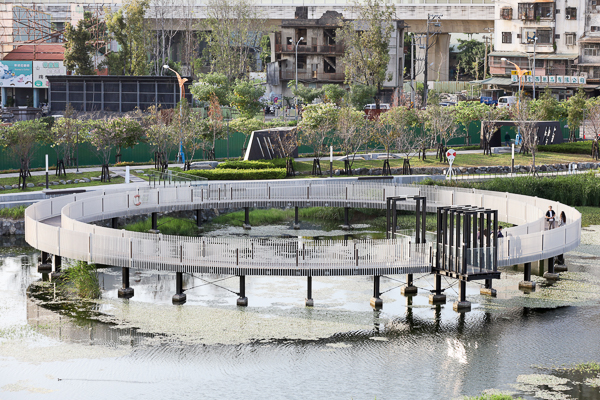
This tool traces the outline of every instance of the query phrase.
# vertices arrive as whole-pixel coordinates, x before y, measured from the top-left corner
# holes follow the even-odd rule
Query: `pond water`
[[[314,309],[304,307],[306,283],[302,278],[247,277],[248,308],[235,307],[237,278],[205,275],[185,276],[187,304],[173,307],[171,300],[175,287],[174,274],[132,270],[130,279],[136,295],[130,300],[117,299],[121,270],[112,268],[99,269],[102,300],[84,303],[63,299],[55,284],[36,271],[37,253],[15,237],[0,246],[0,399],[46,398],[63,399],[82,397],[89,399],[123,398],[140,399],[190,398],[225,399],[455,399],[493,389],[509,391],[528,399],[600,399],[599,382],[592,376],[576,376],[553,370],[557,366],[600,360],[600,265],[600,227],[584,231],[584,245],[565,257],[570,272],[561,274],[561,280],[549,287],[537,276],[538,289],[530,294],[517,290],[523,273],[510,269],[503,271],[501,280],[493,282],[499,293],[496,299],[480,296],[478,284],[468,284],[468,299],[474,304],[471,313],[455,313],[451,304],[457,297],[455,281],[445,281],[448,304],[430,307],[427,297],[433,283],[430,275],[417,275],[415,284],[422,289],[416,297],[403,297],[398,287],[405,276],[382,277],[384,309],[376,312],[368,305],[373,286],[371,277],[313,278]],[[317,237],[309,229],[299,235]],[[281,228],[269,227],[271,234]]]

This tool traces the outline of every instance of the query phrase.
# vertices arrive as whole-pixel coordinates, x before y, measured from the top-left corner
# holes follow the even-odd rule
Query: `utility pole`
[[[414,72],[414,51],[415,41],[414,34],[412,34],[411,37],[411,108],[414,107],[415,101],[415,92],[414,77],[415,79]]]
[[[430,44],[430,34],[433,38],[441,32],[438,30],[430,31],[430,25],[432,25],[436,28],[442,27],[439,19],[444,15],[428,14],[426,32],[425,54],[424,57],[424,93],[422,103],[422,107],[426,107],[427,103],[428,91],[428,51],[433,45],[433,43]]]
[[[533,56],[533,65],[531,69],[532,71],[532,97],[534,101],[536,97],[535,81],[536,73],[536,51],[537,35],[534,35],[533,40],[534,49]]]
[[[487,77],[487,69],[488,51],[488,36],[484,36],[485,42],[485,47],[484,66],[483,79],[486,79]]]

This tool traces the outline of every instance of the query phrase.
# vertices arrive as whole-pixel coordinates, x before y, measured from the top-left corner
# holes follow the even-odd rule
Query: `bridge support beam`
[[[196,209],[196,221],[197,227],[201,227],[202,225],[202,209]]]
[[[530,262],[528,263],[524,263],[524,280],[520,282],[519,283],[519,288],[522,289],[529,289],[527,290],[535,289],[536,283],[531,281],[531,264]]]
[[[61,278],[62,274],[61,269],[62,264],[62,260],[61,256],[56,255],[52,255],[52,269],[53,271],[50,276],[51,280],[55,280]]]
[[[413,274],[407,274],[407,284],[406,286],[401,288],[401,294],[404,295],[415,295],[419,292],[417,287],[413,285]]]
[[[149,233],[157,234],[161,232],[157,229],[158,213],[159,212],[152,212],[151,215],[151,228],[149,231]]]
[[[380,297],[380,277],[379,275],[375,275],[373,280],[374,284],[373,289],[373,296],[370,301],[370,305],[375,309],[381,309],[383,306],[383,302],[381,298]]]
[[[237,306],[241,306],[245,307],[248,306],[248,299],[245,294],[245,276],[240,274],[239,279],[240,288],[239,291],[239,297],[236,302]]]
[[[554,281],[559,279],[559,274],[555,273],[554,266],[554,257],[551,257],[546,260],[548,264],[548,270],[543,276],[546,280]]]
[[[442,293],[442,288],[441,275],[437,274],[435,274],[435,280],[434,293],[429,295],[429,303],[432,304],[445,304],[446,302],[446,295]]]
[[[250,221],[249,220],[249,216],[250,208],[248,207],[244,207],[245,217],[245,221],[243,225],[243,229],[251,229]]]
[[[314,301],[312,297],[312,276],[307,276],[307,296],[305,300],[305,306],[309,307],[313,307],[314,305]]]
[[[119,219],[118,217],[113,217],[111,220],[111,228],[114,229],[118,229],[118,225]]]
[[[350,209],[349,207],[345,207],[344,210],[344,224],[342,225],[342,229],[345,230],[351,230],[352,228],[349,222],[349,213]]]
[[[471,309],[471,303],[468,301],[466,301],[466,281],[462,280],[459,280],[459,299],[453,305],[453,309],[456,311],[470,311]]]
[[[299,209],[296,205],[295,210],[295,217],[293,227],[293,229],[300,229],[299,222]]]
[[[123,266],[122,271],[122,286],[118,291],[118,297],[120,298],[124,298],[128,299],[134,296],[134,289],[129,286],[129,268]]]
[[[484,288],[480,288],[480,294],[489,296],[496,297],[497,293],[496,289],[492,289],[492,279],[486,279]]]
[[[556,262],[554,266],[555,273],[556,272],[564,272],[568,271],[568,267],[565,265],[564,254],[560,254],[560,255],[556,257]]]
[[[179,304],[183,304],[187,301],[186,295],[183,290],[183,273],[181,272],[176,272],[176,292],[173,296],[172,299],[172,303],[177,305]]]
[[[42,251],[41,254],[40,259],[40,263],[38,266],[38,273],[47,273],[52,271],[52,266],[50,254],[46,252]]]

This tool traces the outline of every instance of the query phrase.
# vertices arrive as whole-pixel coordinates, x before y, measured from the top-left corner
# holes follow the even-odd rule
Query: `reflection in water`
[[[383,294],[384,310],[373,311],[368,304],[373,282],[371,277],[313,278],[314,308],[303,308],[306,279],[248,277],[247,285],[250,307],[241,310],[235,306],[236,295],[209,284],[188,291],[188,303],[183,306],[170,305],[175,283],[171,274],[133,270],[131,277],[136,296],[130,300],[117,299],[116,290],[120,284],[120,271],[115,268],[101,269],[100,280],[104,290],[102,300],[76,308],[54,296],[54,285],[36,283],[41,277],[34,266],[37,255],[28,250],[25,256],[4,257],[0,271],[0,361],[4,366],[0,382],[0,398],[21,398],[35,391],[57,399],[80,397],[104,399],[113,396],[157,399],[170,398],[175,393],[184,398],[244,398],[340,398],[447,399],[477,394],[488,388],[510,389],[518,375],[540,373],[531,365],[559,365],[593,360],[600,352],[596,333],[600,325],[600,309],[597,298],[581,307],[553,308],[552,296],[560,287],[543,288],[531,295],[522,294],[515,286],[521,275],[504,274],[497,287],[505,299],[490,299],[479,296],[479,286],[469,284],[468,298],[474,303],[471,313],[456,313],[451,308],[457,294],[448,289],[448,304],[430,306],[427,289],[414,296],[402,296],[397,288]],[[579,288],[598,284],[578,273],[576,266],[570,265]],[[597,390],[588,387],[572,397],[597,400]],[[198,286],[204,281],[187,275],[184,287]],[[223,287],[235,290],[238,283],[235,278],[219,282]],[[382,277],[382,291],[394,287],[398,282]],[[432,288],[427,276],[417,281],[423,289]],[[201,276],[211,281],[223,276]],[[544,309],[536,296],[545,297]],[[48,297],[43,305],[35,298]],[[34,296],[26,298],[27,287]]]

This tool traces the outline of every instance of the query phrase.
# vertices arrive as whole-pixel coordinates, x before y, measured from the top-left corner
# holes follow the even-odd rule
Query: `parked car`
[[[364,109],[367,110],[373,110],[377,109],[376,104],[374,103],[370,104],[365,105]],[[383,110],[389,110],[390,108],[390,104],[388,103],[380,103],[380,109]]]

